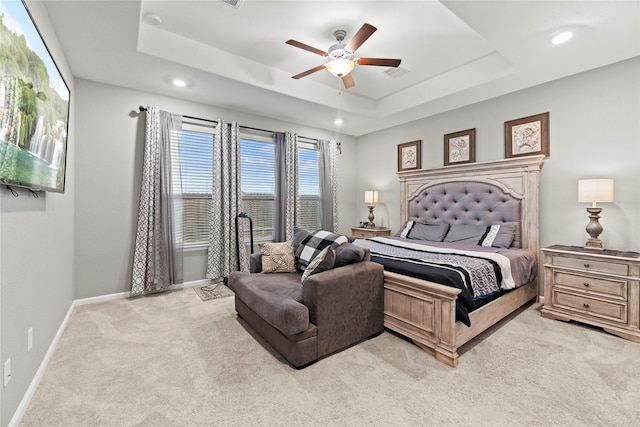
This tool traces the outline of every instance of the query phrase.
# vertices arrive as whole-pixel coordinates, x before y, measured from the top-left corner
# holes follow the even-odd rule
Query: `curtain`
[[[274,238],[281,242],[293,240],[293,232],[299,207],[299,194],[297,138],[296,133],[286,132],[278,132],[275,134],[276,148],[276,159],[281,159],[277,163],[278,167],[277,174],[278,189],[277,193],[276,220]]]
[[[338,228],[337,191],[337,174],[336,170],[337,152],[336,140],[318,140],[319,156],[320,186],[321,214],[321,225],[323,229],[335,232]]]
[[[157,107],[148,107],[146,115],[144,162],[138,221],[133,264],[131,294],[136,295],[164,290],[171,285],[183,282],[183,247],[182,192],[179,158],[179,140],[182,124],[182,116],[159,110]]]
[[[239,230],[236,230],[236,217],[241,212],[242,206],[240,175],[240,152],[239,127],[236,122],[229,123],[219,119],[214,138],[212,202],[211,207],[211,224],[210,239],[208,251],[207,278],[214,280],[226,278],[231,271],[238,270],[238,261],[240,261],[240,271],[248,271],[248,256],[243,242],[242,221],[238,221]]]

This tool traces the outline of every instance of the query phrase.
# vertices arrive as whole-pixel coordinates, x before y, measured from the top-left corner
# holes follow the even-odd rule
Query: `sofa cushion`
[[[335,248],[336,257],[334,265],[334,268],[338,268],[343,266],[360,262],[364,260],[366,253],[364,249],[358,246],[351,243],[345,243],[340,245]]]
[[[301,280],[303,285],[308,276],[332,269],[334,265],[336,258],[336,254],[334,250],[330,246],[322,250],[307,267],[303,273]]]
[[[229,276],[229,287],[236,294],[236,298],[240,299],[258,315],[268,323],[286,335],[298,334],[307,330],[309,326],[309,313],[307,307],[302,302],[302,286],[299,274],[284,273],[262,274],[254,274],[243,272],[231,272]]]
[[[342,235],[323,230],[319,230],[310,234],[302,240],[295,252],[296,262],[301,269],[306,268],[313,259],[325,248],[334,244],[338,245],[349,242],[348,241],[347,237]]]
[[[265,243],[261,246],[262,262],[262,273],[288,273],[295,272],[295,268],[293,246],[292,242],[281,242],[279,243]]]

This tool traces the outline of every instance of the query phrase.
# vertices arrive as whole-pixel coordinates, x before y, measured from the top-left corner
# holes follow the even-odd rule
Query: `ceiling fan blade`
[[[324,57],[328,56],[328,53],[319,49],[313,47],[297,41],[292,39],[289,40],[285,43],[299,48],[319,55]]]
[[[351,73],[344,76],[342,77],[342,81],[346,89],[356,86],[353,79]]]
[[[400,59],[373,58],[372,58],[359,58],[356,62],[360,65],[376,66],[397,67],[400,65],[401,61]]]
[[[325,68],[325,65],[323,64],[301,73],[296,75],[292,76],[293,79],[299,79],[306,76],[321,70]]]
[[[348,43],[345,48],[349,52],[354,53],[377,29],[377,28],[367,23],[365,23]]]

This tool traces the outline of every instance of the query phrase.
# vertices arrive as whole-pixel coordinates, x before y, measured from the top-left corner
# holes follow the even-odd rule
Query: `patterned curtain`
[[[336,163],[337,161],[337,148],[335,140],[318,140],[319,152],[320,186],[321,208],[321,225],[324,230],[333,231],[335,232],[338,228],[337,181]]]
[[[278,131],[275,135],[276,147],[276,159],[279,159],[277,175],[278,183],[278,204],[276,208],[275,240],[281,242],[293,240],[293,232],[299,207],[299,199],[298,188],[299,184],[298,173],[297,134],[289,132],[282,133]]]
[[[146,115],[144,163],[138,222],[133,265],[131,293],[137,295],[164,290],[173,284],[183,283],[183,246],[182,195],[180,167],[178,156],[179,138],[182,125],[182,116],[159,110],[157,107],[148,107]]]
[[[207,279],[217,280],[227,277],[230,272],[238,269],[238,251],[240,255],[240,270],[248,272],[248,256],[243,242],[242,221],[238,223],[239,231],[235,229],[236,217],[241,212],[242,206],[240,175],[240,152],[239,127],[236,122],[229,123],[219,119],[215,132],[213,162],[213,183],[210,240],[208,254]]]

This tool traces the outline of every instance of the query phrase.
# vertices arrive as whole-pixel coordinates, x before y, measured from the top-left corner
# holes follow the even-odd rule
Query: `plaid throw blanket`
[[[313,259],[324,249],[328,246],[336,244],[336,246],[348,242],[348,240],[346,236],[323,230],[319,230],[310,234],[302,240],[295,253],[295,259],[300,268],[302,269],[306,268]]]

